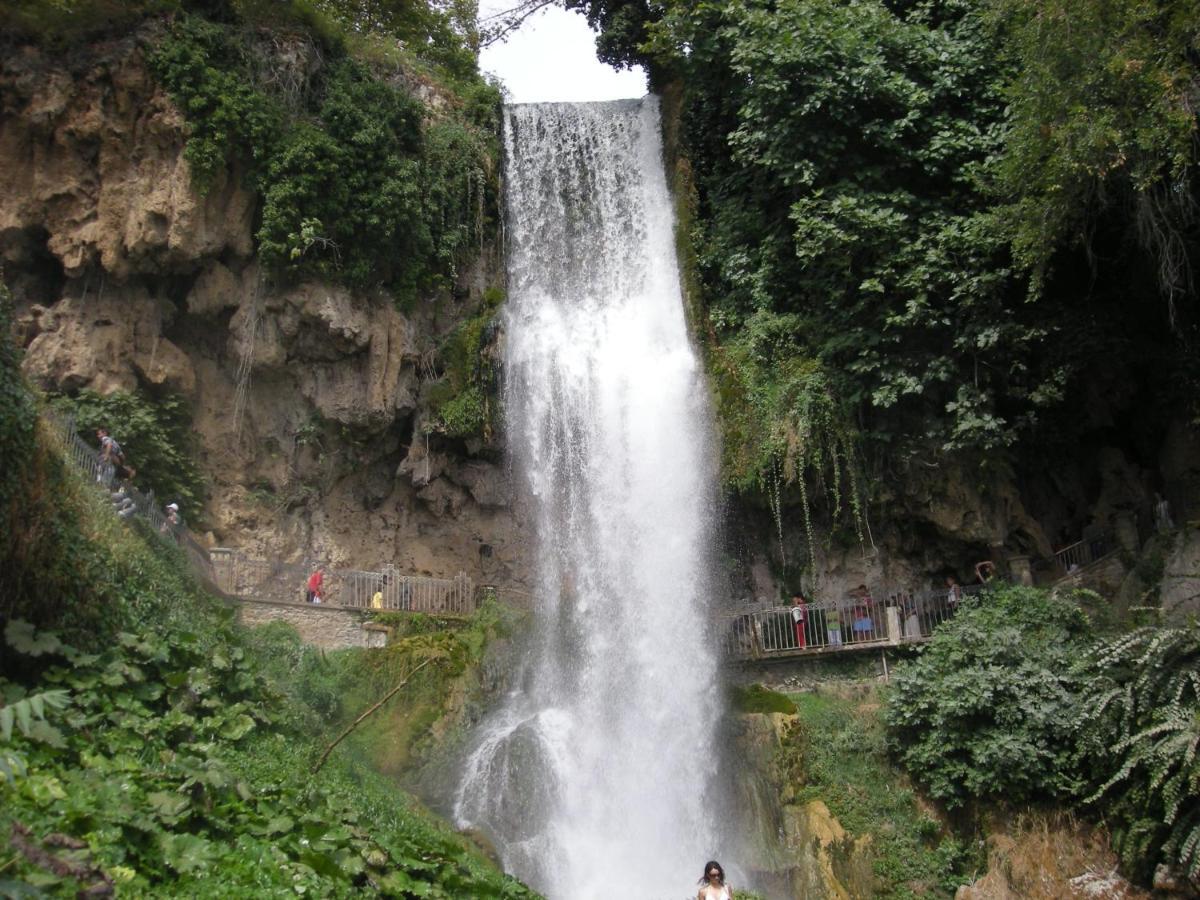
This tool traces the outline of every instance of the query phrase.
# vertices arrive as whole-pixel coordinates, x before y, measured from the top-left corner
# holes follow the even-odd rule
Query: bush
[[[206,190],[235,158],[245,166],[249,183],[263,198],[257,235],[261,259],[277,271],[334,278],[355,286],[385,284],[405,297],[443,285],[455,275],[463,256],[477,244],[495,211],[496,110],[500,93],[475,75],[463,90],[461,113],[452,102],[428,127],[421,122],[426,109],[407,89],[379,76],[339,48],[327,48],[328,58],[303,84],[286,89],[254,75],[269,64],[246,31],[193,16],[183,16],[149,52],[150,66],[188,119],[190,134],[185,152],[197,187]]]
[[[1083,663],[1090,676],[1083,698],[1080,753],[1093,774],[1087,803],[1094,804],[1110,825],[1115,846],[1125,867],[1146,881],[1161,861],[1179,868],[1195,884],[1200,882],[1200,737],[1200,624],[1181,628],[1144,628],[1095,648]]]
[[[1074,750],[1082,676],[1074,662],[1091,644],[1089,621],[1075,604],[1032,588],[1006,586],[967,601],[956,616],[941,626],[918,658],[897,668],[884,713],[892,748],[913,776],[925,785],[932,796],[954,808],[976,798],[1021,803],[1051,797],[1071,797],[1080,786]]]

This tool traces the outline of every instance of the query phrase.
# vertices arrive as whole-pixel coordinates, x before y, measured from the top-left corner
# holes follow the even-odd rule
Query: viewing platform
[[[984,584],[962,587],[916,592],[894,591],[878,594],[871,592],[843,599],[807,603],[802,605],[798,623],[794,606],[744,607],[719,613],[716,618],[716,625],[726,657],[731,662],[765,662],[803,657],[814,657],[922,643],[929,640],[937,625],[953,616],[962,602],[983,589]]]

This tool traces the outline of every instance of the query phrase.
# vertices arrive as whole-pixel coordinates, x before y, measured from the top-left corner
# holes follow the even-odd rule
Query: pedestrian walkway
[[[836,654],[874,648],[923,643],[929,639],[937,625],[954,615],[963,599],[982,590],[984,585],[959,587],[956,596],[944,589],[913,592],[899,590],[872,592],[844,599],[807,603],[802,606],[774,606],[766,608],[749,608],[721,613],[717,618],[717,629],[727,656],[734,661],[764,660]]]
[[[297,562],[252,557],[231,548],[206,549],[182,522],[172,523],[152,493],[144,493],[129,483],[116,484],[113,468],[80,436],[72,418],[47,409],[42,414],[62,444],[65,458],[93,485],[106,492],[116,514],[123,519],[142,521],[160,539],[179,545],[194,573],[226,596],[239,599],[304,604],[306,583],[319,561],[308,559]],[[448,579],[405,574],[389,564],[376,571],[324,568],[323,604],[345,608],[375,609],[443,615],[469,615],[477,609],[481,598],[472,580],[463,573]]]

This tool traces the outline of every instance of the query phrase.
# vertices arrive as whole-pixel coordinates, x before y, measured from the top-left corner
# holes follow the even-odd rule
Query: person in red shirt
[[[312,603],[322,603],[323,571],[323,566],[318,566],[309,577],[307,584],[307,602]]]
[[[806,636],[806,619],[807,607],[805,599],[802,594],[798,593],[792,597],[792,608],[791,613],[793,621],[797,648],[803,648],[807,647]]]

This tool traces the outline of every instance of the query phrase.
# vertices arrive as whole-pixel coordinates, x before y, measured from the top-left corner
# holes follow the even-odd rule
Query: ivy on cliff
[[[278,271],[318,274],[359,286],[383,284],[405,297],[446,283],[473,245],[481,241],[495,208],[495,133],[499,93],[473,74],[461,87],[459,101],[427,123],[425,107],[405,88],[375,75],[369,67],[336,46],[307,45],[314,59],[329,56],[309,79],[289,93],[254,76],[263,66],[250,35],[232,25],[187,15],[176,20],[150,52],[151,66],[186,115],[190,131],[186,154],[199,188],[210,188],[235,160],[262,198],[257,235],[261,260]]]

